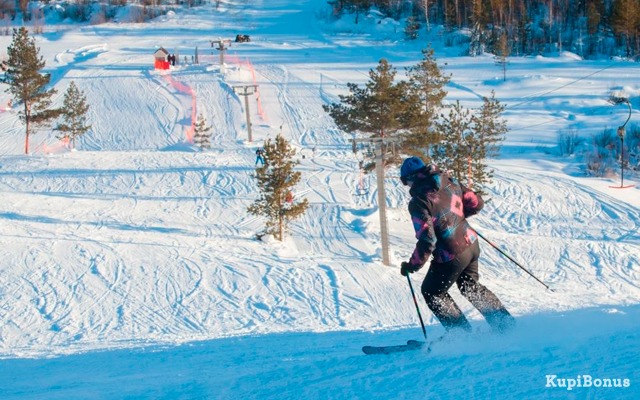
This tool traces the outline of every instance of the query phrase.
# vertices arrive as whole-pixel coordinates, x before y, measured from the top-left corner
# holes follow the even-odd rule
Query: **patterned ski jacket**
[[[409,210],[415,231],[415,236],[418,241],[409,262],[414,266],[422,267],[432,254],[436,262],[442,263],[452,260],[456,255],[461,253],[477,240],[477,236],[467,223],[466,218],[477,213],[483,208],[484,202],[481,196],[461,184],[455,179],[442,172],[434,165],[430,165],[425,172],[419,173],[410,190],[411,199],[409,203]]]

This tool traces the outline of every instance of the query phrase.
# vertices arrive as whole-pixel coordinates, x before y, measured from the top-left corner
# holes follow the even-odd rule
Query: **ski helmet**
[[[406,186],[407,178],[424,169],[426,166],[422,160],[419,157],[413,156],[404,160],[400,170],[401,180]]]

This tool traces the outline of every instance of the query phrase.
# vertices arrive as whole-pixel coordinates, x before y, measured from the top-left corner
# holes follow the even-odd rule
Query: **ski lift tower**
[[[631,117],[632,113],[632,108],[629,99],[625,97],[610,97],[610,102],[615,105],[622,104],[626,104],[629,110],[629,114],[624,124],[617,128],[617,134],[620,139],[620,150],[621,182],[619,187],[611,187],[614,188],[621,188],[621,189],[633,187],[635,185],[630,185],[624,186],[624,145],[625,127],[629,121]]]
[[[360,139],[354,138],[352,143],[367,143],[375,145],[375,162],[378,197],[382,252],[383,264],[387,266],[391,266],[389,251],[389,242],[388,227],[386,213],[386,194],[384,184],[384,165],[385,155],[391,153],[395,153],[395,143],[399,141],[399,138],[379,137],[372,137]]]
[[[257,92],[258,85],[245,85],[241,86],[232,86],[233,92],[239,95],[244,96],[245,100],[245,108],[246,120],[248,135],[248,142],[252,142],[252,131],[250,115],[248,96],[252,95]]]
[[[229,39],[220,39],[216,41],[213,40],[209,42],[211,42],[211,47],[215,47],[215,45],[217,45],[216,49],[220,52],[220,72],[224,74],[225,73],[224,54],[224,53],[228,48],[231,44],[231,40]]]

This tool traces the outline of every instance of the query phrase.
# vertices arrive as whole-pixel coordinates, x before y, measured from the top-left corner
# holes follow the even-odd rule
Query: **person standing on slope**
[[[263,167],[265,163],[264,156],[264,152],[263,148],[258,148],[255,153],[256,153],[256,157],[255,166],[259,165],[257,164],[260,163]]]
[[[458,328],[470,331],[471,327],[467,319],[448,292],[451,286],[456,283],[460,291],[480,312],[495,331],[503,332],[515,325],[515,320],[494,293],[479,283],[478,261],[480,253],[478,236],[467,222],[466,218],[476,214],[483,208],[484,202],[480,195],[467,188],[432,164],[427,167],[419,157],[410,157],[405,159],[401,167],[401,182],[410,188],[409,210],[418,242],[409,261],[401,263],[401,275],[406,276],[421,269],[428,259],[433,256],[430,266],[422,284],[421,290],[429,308],[447,330]]]

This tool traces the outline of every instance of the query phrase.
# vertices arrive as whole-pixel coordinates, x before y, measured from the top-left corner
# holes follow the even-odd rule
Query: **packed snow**
[[[72,80],[88,96],[92,128],[71,152],[46,128],[31,138],[32,154],[24,155],[24,127],[7,93],[0,95],[0,187],[3,199],[0,210],[0,396],[4,399],[148,398],[159,399],[390,399],[515,398],[633,399],[640,397],[640,184],[637,173],[625,173],[625,184],[637,186],[619,190],[620,177],[589,177],[580,158],[558,156],[557,131],[573,129],[585,138],[624,123],[629,109],[606,102],[612,90],[623,90],[631,99],[633,123],[637,118],[640,65],[624,60],[583,60],[571,53],[510,59],[505,82],[491,55],[467,57],[437,34],[411,42],[402,41],[402,26],[371,14],[356,26],[348,15],[336,23],[324,19],[324,1],[232,1],[176,11],[148,23],[56,24],[36,38],[61,105],[65,89]],[[424,339],[409,288],[398,267],[412,252],[415,241],[406,207],[409,193],[399,182],[397,169],[389,168],[385,181],[393,267],[382,264],[375,176],[361,174],[357,165],[363,154],[352,154],[351,134],[339,131],[321,107],[346,93],[347,82],[364,83],[380,58],[387,58],[399,71],[416,63],[429,42],[440,65],[452,76],[447,99],[473,109],[493,90],[505,108],[509,129],[500,158],[490,162],[496,173],[484,212],[470,220],[475,228],[553,289],[548,290],[486,243],[482,241],[481,277],[517,318],[517,329],[505,335],[493,335],[479,313],[453,288],[452,295],[471,319],[474,334],[449,337],[425,350],[382,356],[364,356],[362,345],[391,345]],[[265,221],[245,212],[256,196],[254,173],[255,149],[280,132],[297,148],[302,178],[294,196],[310,200],[309,211],[293,224],[285,242],[255,239]],[[190,141],[192,119],[201,112],[213,126],[212,149],[200,152]],[[161,46],[179,57],[179,64],[167,71],[154,70],[153,53]],[[251,84],[259,88],[249,99],[253,141],[248,141],[244,101],[232,88]],[[236,34],[250,34],[249,43],[231,43],[223,65],[211,41],[234,38]],[[429,340],[444,332],[419,297]],[[416,289],[427,270],[411,275]],[[6,49],[12,37],[2,36],[0,43]]]

